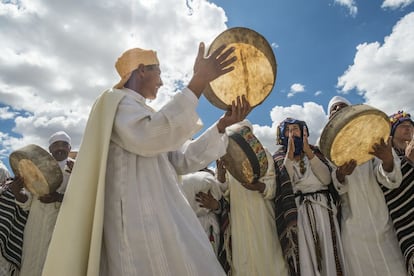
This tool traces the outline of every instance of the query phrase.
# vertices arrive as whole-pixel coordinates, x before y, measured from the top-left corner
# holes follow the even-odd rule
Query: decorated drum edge
[[[236,149],[234,148],[240,149],[240,147],[233,139],[229,139],[228,148],[227,147],[227,152],[223,157],[222,155],[221,159],[224,163],[227,171],[237,180],[242,183],[250,183],[251,179],[248,178],[243,172],[242,163],[246,158],[246,156],[244,152],[240,150],[235,152],[234,150],[228,150],[231,149]]]
[[[264,176],[267,171],[269,166],[266,153],[263,147],[258,139],[251,132],[248,128],[243,127],[237,132],[233,132],[229,137],[234,143],[241,150],[242,154],[247,160],[250,165],[250,171],[253,175],[245,175],[244,172],[239,172],[238,170],[243,171],[243,166],[230,166],[229,172],[237,179],[242,182],[252,183],[261,177]],[[238,160],[231,155],[236,155],[236,153],[228,154],[227,160],[232,159],[232,162],[241,162],[244,160]]]

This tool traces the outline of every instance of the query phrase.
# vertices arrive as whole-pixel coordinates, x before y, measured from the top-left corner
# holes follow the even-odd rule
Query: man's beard
[[[295,147],[294,156],[297,156],[302,154],[303,148],[303,139],[300,137],[295,136],[293,137],[294,139],[294,143]]]

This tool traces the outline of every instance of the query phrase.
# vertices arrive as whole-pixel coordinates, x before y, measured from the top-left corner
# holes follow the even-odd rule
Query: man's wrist
[[[341,183],[345,182],[345,175],[340,172],[339,168],[337,169],[336,170],[336,176],[337,180]]]

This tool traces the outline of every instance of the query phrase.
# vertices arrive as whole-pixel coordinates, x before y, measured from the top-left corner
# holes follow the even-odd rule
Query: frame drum
[[[208,56],[215,50],[223,44],[225,44],[229,47],[235,47],[234,55],[238,58],[233,64],[234,70],[214,80],[208,84],[204,92],[205,97],[214,105],[220,109],[227,110],[229,105],[239,96],[245,95],[251,106],[254,107],[262,103],[272,90],[276,81],[277,65],[275,57],[272,48],[264,37],[258,33],[250,29],[239,27],[231,28],[223,32],[213,41],[208,50]]]
[[[63,180],[63,175],[58,163],[47,151],[36,145],[32,144],[10,153],[9,162],[15,176],[20,176],[24,178],[24,182],[25,188],[35,195],[42,196],[55,191],[61,184]]]
[[[229,134],[229,141],[226,154],[221,158],[223,161],[226,168],[232,176],[242,183],[253,183],[266,174],[268,167],[268,162],[265,150],[260,142],[248,127],[243,126]]]
[[[379,143],[382,137],[386,143],[390,134],[390,125],[388,117],[385,113],[368,105],[360,104],[345,107],[336,113],[329,121],[323,130],[320,139],[320,150],[325,156],[337,166],[341,166],[346,162],[352,159],[356,160],[358,165],[362,164],[375,157],[368,152],[372,151],[372,147],[375,143]]]

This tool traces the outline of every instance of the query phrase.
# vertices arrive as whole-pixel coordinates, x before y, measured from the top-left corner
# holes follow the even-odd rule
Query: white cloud
[[[319,90],[315,92],[314,95],[317,96],[321,95],[323,92]]]
[[[381,6],[383,8],[388,8],[392,9],[403,8],[413,3],[414,1],[414,0],[384,0]]]
[[[0,3],[0,33],[2,49],[0,53],[0,98],[2,103],[20,112],[11,118],[10,109],[0,109],[0,119],[14,119],[15,124],[13,131],[15,137],[2,133],[0,147],[9,151],[30,143],[46,146],[49,135],[58,130],[63,129],[71,135],[75,148],[79,146],[90,109],[95,99],[102,91],[113,86],[119,78],[114,67],[115,61],[122,52],[131,47],[138,47],[156,50],[160,59],[164,85],[160,90],[157,99],[150,104],[157,108],[164,104],[176,89],[178,79],[186,83],[191,75],[193,63],[197,54],[199,42],[203,41],[208,45],[220,33],[226,29],[226,17],[223,9],[205,0],[183,1],[168,0],[110,1],[91,0],[76,2],[65,0],[21,0]]]
[[[305,86],[299,83],[294,83],[296,84],[291,85],[289,93],[287,95],[288,98],[293,96],[298,93],[302,93],[305,92]]]
[[[11,107],[8,106],[0,108],[0,120],[4,120],[13,119],[16,115],[18,113],[11,111],[10,112],[10,108]]]
[[[349,10],[349,14],[353,17],[355,17],[358,11],[358,9],[354,0],[335,0],[334,2],[345,7]]]
[[[391,34],[385,38],[383,45],[379,42],[366,43],[358,45],[356,54],[354,58],[354,62],[338,80],[337,86],[345,93],[355,89],[365,98],[365,103],[378,108],[389,114],[402,109],[413,113],[414,105],[414,50],[414,11],[401,19],[394,27]]]
[[[271,42],[271,47],[275,49],[280,47],[279,46],[277,43],[273,42],[272,44]]]

